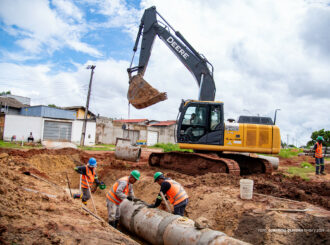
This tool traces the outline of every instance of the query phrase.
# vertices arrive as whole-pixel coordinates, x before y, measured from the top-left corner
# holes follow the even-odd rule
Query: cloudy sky
[[[140,22],[144,9],[155,5],[160,14],[177,30],[181,33],[196,50],[204,55],[213,65],[215,69],[214,76],[217,90],[216,99],[225,103],[225,118],[236,118],[240,115],[258,115],[274,117],[274,109],[281,109],[277,115],[277,123],[281,130],[282,140],[290,143],[305,144],[313,131],[324,128],[329,131],[330,119],[330,0],[174,0],[39,0],[0,0],[0,91],[11,90],[12,94],[30,97],[33,105],[52,104],[59,106],[70,106],[85,105],[90,74],[86,67],[91,64],[96,65],[93,83],[90,108],[94,113],[113,118],[128,118],[130,110],[130,118],[145,118],[159,120],[172,120],[176,118],[181,99],[198,99],[198,86],[190,73],[160,39],[156,39],[145,78],[153,87],[168,94],[169,99],[145,109],[138,110],[131,106],[129,111],[127,97],[128,77],[126,70],[129,66],[133,54],[132,50]]]

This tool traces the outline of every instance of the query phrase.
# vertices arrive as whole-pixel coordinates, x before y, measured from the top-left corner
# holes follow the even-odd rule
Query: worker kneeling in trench
[[[120,216],[120,210],[119,206],[122,201],[127,198],[128,200],[133,201],[135,200],[133,189],[133,185],[140,177],[140,172],[137,170],[133,170],[130,174],[130,176],[127,176],[123,177],[116,181],[109,191],[106,196],[108,198],[106,199],[108,214],[108,219],[109,225],[114,226],[112,227],[117,228],[119,222]]]
[[[174,214],[177,215],[183,216],[184,214],[185,209],[188,203],[188,196],[184,189],[180,184],[173,180],[169,178],[165,178],[164,174],[161,172],[156,172],[154,175],[154,181],[158,183],[161,187],[160,192],[166,194],[166,198],[168,198],[170,203],[174,206]],[[161,203],[162,202],[162,198],[161,193],[159,193],[154,204],[148,205],[148,208],[154,208],[158,207]]]

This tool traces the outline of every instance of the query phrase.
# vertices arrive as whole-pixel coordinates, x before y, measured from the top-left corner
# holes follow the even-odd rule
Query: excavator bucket
[[[154,88],[148,83],[145,81],[141,75],[137,74],[130,79],[129,84],[129,88],[127,96],[129,101],[134,107],[138,109],[142,109],[167,99],[167,94],[164,92],[160,92]]]

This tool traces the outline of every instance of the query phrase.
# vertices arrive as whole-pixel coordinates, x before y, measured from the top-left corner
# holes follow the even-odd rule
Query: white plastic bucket
[[[247,179],[241,179],[240,182],[240,198],[243,199],[252,199],[253,193],[253,180]]]

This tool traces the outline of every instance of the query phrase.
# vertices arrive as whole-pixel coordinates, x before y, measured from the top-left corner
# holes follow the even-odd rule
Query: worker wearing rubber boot
[[[108,198],[106,199],[108,214],[108,220],[109,224],[115,228],[117,228],[119,222],[120,214],[120,210],[119,206],[122,201],[127,198],[128,200],[133,201],[134,199],[133,185],[140,177],[140,173],[138,170],[135,170],[131,171],[130,176],[127,176],[123,177],[116,181],[109,191],[106,196]]]
[[[186,206],[188,203],[188,196],[184,189],[180,184],[173,180],[169,178],[165,178],[164,174],[161,172],[156,172],[154,175],[154,181],[158,183],[161,187],[160,192],[164,193],[169,201],[174,207],[174,211],[173,213],[177,215],[183,216]],[[148,206],[150,208],[154,208],[158,207],[161,203],[162,201],[162,197],[160,193],[159,193],[156,199],[155,203]]]
[[[316,173],[315,173],[316,175],[323,174],[321,175],[326,175],[326,173],[324,171],[325,166],[324,165],[324,159],[322,150],[322,146],[323,138],[322,136],[318,136],[316,140],[317,140],[316,144],[314,145],[315,155]]]
[[[83,204],[87,205],[87,201],[91,198],[91,194],[90,191],[94,182],[95,182],[98,187],[99,185],[101,189],[105,189],[105,187],[106,187],[104,183],[99,181],[97,176],[96,171],[97,162],[95,158],[90,158],[87,165],[83,166],[79,166],[74,168],[75,171],[82,175],[81,180],[81,185],[82,193],[80,194],[76,194],[75,193],[74,198],[81,198]]]

